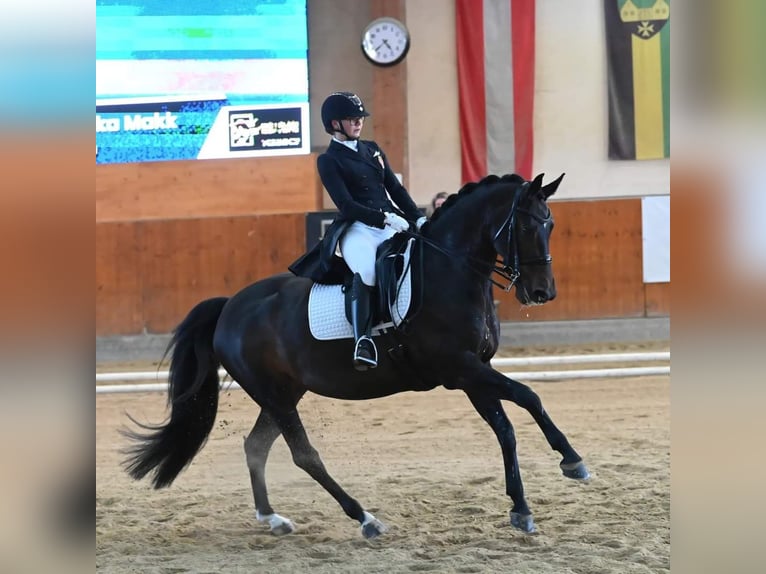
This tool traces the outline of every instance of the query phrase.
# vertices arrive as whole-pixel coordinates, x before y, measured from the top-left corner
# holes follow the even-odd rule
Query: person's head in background
[[[431,208],[430,213],[431,215],[445,202],[448,197],[448,193],[443,191],[436,194],[433,198],[431,202]]]

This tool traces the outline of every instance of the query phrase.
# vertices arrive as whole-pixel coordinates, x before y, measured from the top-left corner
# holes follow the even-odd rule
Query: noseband
[[[508,240],[506,254],[502,260],[496,260],[492,271],[510,282],[505,286],[491,279],[493,283],[508,292],[519,278],[521,273],[520,265],[535,266],[549,265],[553,260],[549,252],[540,257],[520,259],[518,249],[518,243],[515,239],[516,234],[515,225],[517,212],[527,215],[536,221],[544,225],[551,221],[550,209],[547,216],[543,218],[524,209],[518,207],[519,200],[530,184],[526,181],[516,189],[511,209],[508,216],[498,230],[493,238],[493,244],[503,231],[507,231]]]

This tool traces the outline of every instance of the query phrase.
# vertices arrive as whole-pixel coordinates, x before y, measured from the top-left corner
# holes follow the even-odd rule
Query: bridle
[[[506,253],[502,261],[497,258],[492,271],[510,282],[506,287],[489,278],[492,282],[502,288],[508,293],[521,275],[520,266],[537,266],[548,265],[553,261],[549,251],[540,257],[520,259],[518,248],[518,243],[515,239],[515,222],[517,213],[525,214],[543,225],[547,224],[552,218],[550,210],[544,218],[518,206],[518,201],[531,183],[525,182],[516,189],[509,215],[500,227],[493,238],[493,244],[505,229],[508,237]],[[511,256],[514,261],[510,263]],[[497,265],[502,262],[502,266]]]
[[[511,290],[521,275],[520,266],[546,265],[551,263],[552,258],[549,252],[539,257],[521,259],[518,250],[518,243],[515,239],[515,224],[517,212],[527,215],[536,221],[544,225],[552,220],[550,209],[544,218],[518,206],[520,199],[531,183],[525,182],[516,189],[509,214],[493,237],[493,244],[505,229],[508,235],[508,241],[506,253],[503,259],[495,258],[491,271],[507,281],[506,285],[494,279],[490,274],[489,281],[506,292]],[[419,239],[424,243],[453,259],[457,259],[459,255],[444,248],[437,243],[419,233],[405,232],[409,235]],[[484,273],[478,265],[485,265],[486,262],[473,257],[466,257],[468,269],[484,277]]]

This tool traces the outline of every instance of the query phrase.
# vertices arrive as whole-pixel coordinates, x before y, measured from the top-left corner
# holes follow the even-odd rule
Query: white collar
[[[332,140],[341,144],[356,152],[357,150],[358,152],[358,140],[350,140],[342,141],[333,136]]]

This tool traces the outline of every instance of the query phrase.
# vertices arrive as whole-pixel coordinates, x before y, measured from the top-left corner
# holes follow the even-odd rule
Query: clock
[[[402,61],[406,56],[410,46],[410,35],[405,25],[396,19],[388,17],[382,17],[372,21],[366,26],[362,35],[361,49],[364,55],[371,63],[380,66],[392,66]]]

